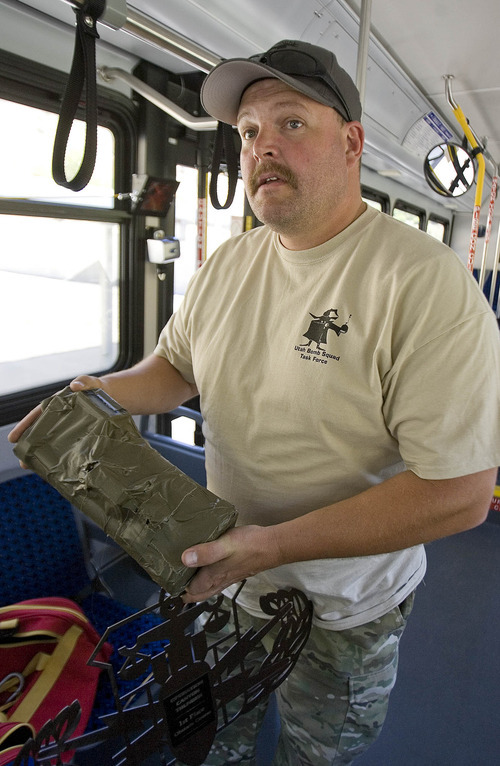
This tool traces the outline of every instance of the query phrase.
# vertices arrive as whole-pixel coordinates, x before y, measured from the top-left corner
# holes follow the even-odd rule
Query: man
[[[132,369],[97,379],[83,375],[71,383],[72,390],[100,386],[133,413],[165,412],[199,393],[204,416],[208,487],[238,507],[240,525],[214,542],[192,547],[182,554],[185,565],[199,568],[184,597],[187,602],[203,600],[249,577],[239,599],[247,623],[261,624],[260,595],[281,587],[298,586],[315,604],[311,637],[293,672],[277,691],[282,727],[275,763],[279,766],[345,764],[364,751],[380,732],[395,677],[398,642],[426,564],[422,543],[481,524],[487,512],[500,456],[498,435],[500,359],[496,321],[480,291],[454,254],[438,242],[365,206],[361,198],[359,172],[364,137],[359,98],[354,84],[330,51],[303,42],[284,41],[258,57],[224,61],[208,75],[201,93],[206,110],[218,119],[236,125],[242,140],[241,169],[248,197],[256,216],[266,225],[226,242],[195,275],[181,307],[163,331],[154,354]],[[215,744],[206,763],[254,762],[253,741],[261,710],[230,725]],[[340,317],[349,317],[348,332],[330,333],[320,349],[305,349],[302,342],[309,316],[326,316],[333,306]],[[12,431],[13,442],[36,412]]]

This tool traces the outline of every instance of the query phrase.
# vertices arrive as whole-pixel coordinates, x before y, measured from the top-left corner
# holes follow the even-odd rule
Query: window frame
[[[430,213],[427,220],[426,227],[426,231],[429,222],[437,223],[443,225],[444,229],[443,239],[442,242],[448,245],[450,240],[451,230],[451,225],[450,221],[433,213]]]
[[[369,199],[376,202],[380,204],[382,212],[389,214],[391,209],[390,203],[390,199],[389,195],[385,193],[369,187],[363,185],[361,188],[361,194],[362,198]]]
[[[394,210],[397,209],[415,215],[419,218],[419,229],[424,231],[426,230],[427,216],[425,209],[421,208],[416,205],[407,202],[401,198],[397,198],[394,202],[391,213],[394,218]]]

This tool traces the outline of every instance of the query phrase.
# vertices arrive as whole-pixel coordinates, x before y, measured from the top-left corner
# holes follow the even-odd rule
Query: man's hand
[[[32,410],[20,421],[16,425],[8,435],[8,441],[14,444],[18,442],[22,435],[37,419],[41,415],[42,411],[40,403]],[[76,392],[82,390],[100,388],[105,388],[100,379],[92,376],[83,375],[76,378],[69,384],[71,389]],[[19,465],[24,469],[29,468],[20,460]]]
[[[261,571],[280,565],[279,548],[273,526],[265,527],[251,525],[232,528],[215,541],[194,546],[183,552],[182,559],[185,566],[200,569],[191,581],[182,597],[185,603],[204,601],[211,596],[219,593],[230,585],[241,581]]]
[[[20,421],[16,425],[8,435],[8,441],[11,443],[16,443],[27,428],[33,424],[42,412],[40,403],[32,410]],[[76,378],[69,384],[72,391],[76,392],[82,390],[101,388],[105,388],[100,379],[92,376],[83,375]]]

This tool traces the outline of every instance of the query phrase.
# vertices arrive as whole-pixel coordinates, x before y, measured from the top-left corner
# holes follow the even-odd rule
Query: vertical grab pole
[[[207,246],[208,190],[208,166],[209,142],[207,132],[200,135],[197,156],[198,182],[197,217],[196,258],[195,267],[197,269],[205,262],[207,255]]]
[[[472,148],[478,150],[477,156],[478,170],[475,199],[468,258],[467,267],[471,272],[473,271],[478,234],[479,221],[485,172],[485,164],[483,151],[470,128],[461,108],[454,100],[451,91],[451,85],[452,75],[444,75],[445,82],[446,96],[456,118],[463,130]]]
[[[495,171],[492,182],[488,214],[483,251],[479,281],[479,286],[482,290],[484,287],[486,272],[486,264],[488,248],[491,235],[493,216],[497,190],[498,179],[497,174],[498,170],[495,164]],[[492,282],[494,276],[492,271]]]
[[[362,109],[364,106],[366,83],[366,78],[368,55],[370,26],[371,22],[371,12],[372,0],[362,0],[360,16],[360,21],[358,45],[357,65],[356,78],[356,85],[360,94],[360,98]]]
[[[496,251],[494,263],[492,269],[492,273],[490,289],[489,300],[490,305],[493,309],[494,296],[495,292],[495,288],[498,277],[498,272],[500,264],[500,226],[499,229],[497,239]],[[500,316],[500,306],[497,306],[497,317]]]
[[[199,168],[197,215],[197,238],[196,267],[197,269],[202,266],[206,259],[207,235],[207,174],[205,168]]]

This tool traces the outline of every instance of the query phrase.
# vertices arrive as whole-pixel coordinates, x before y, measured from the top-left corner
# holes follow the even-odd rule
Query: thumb
[[[105,387],[101,379],[97,377],[88,375],[81,375],[76,378],[69,384],[72,391],[75,392],[83,390],[98,389],[98,388],[105,389]]]
[[[200,544],[189,548],[184,551],[181,557],[182,562],[185,566],[194,568],[209,565],[221,560],[227,557],[228,553],[221,539],[212,542]]]

